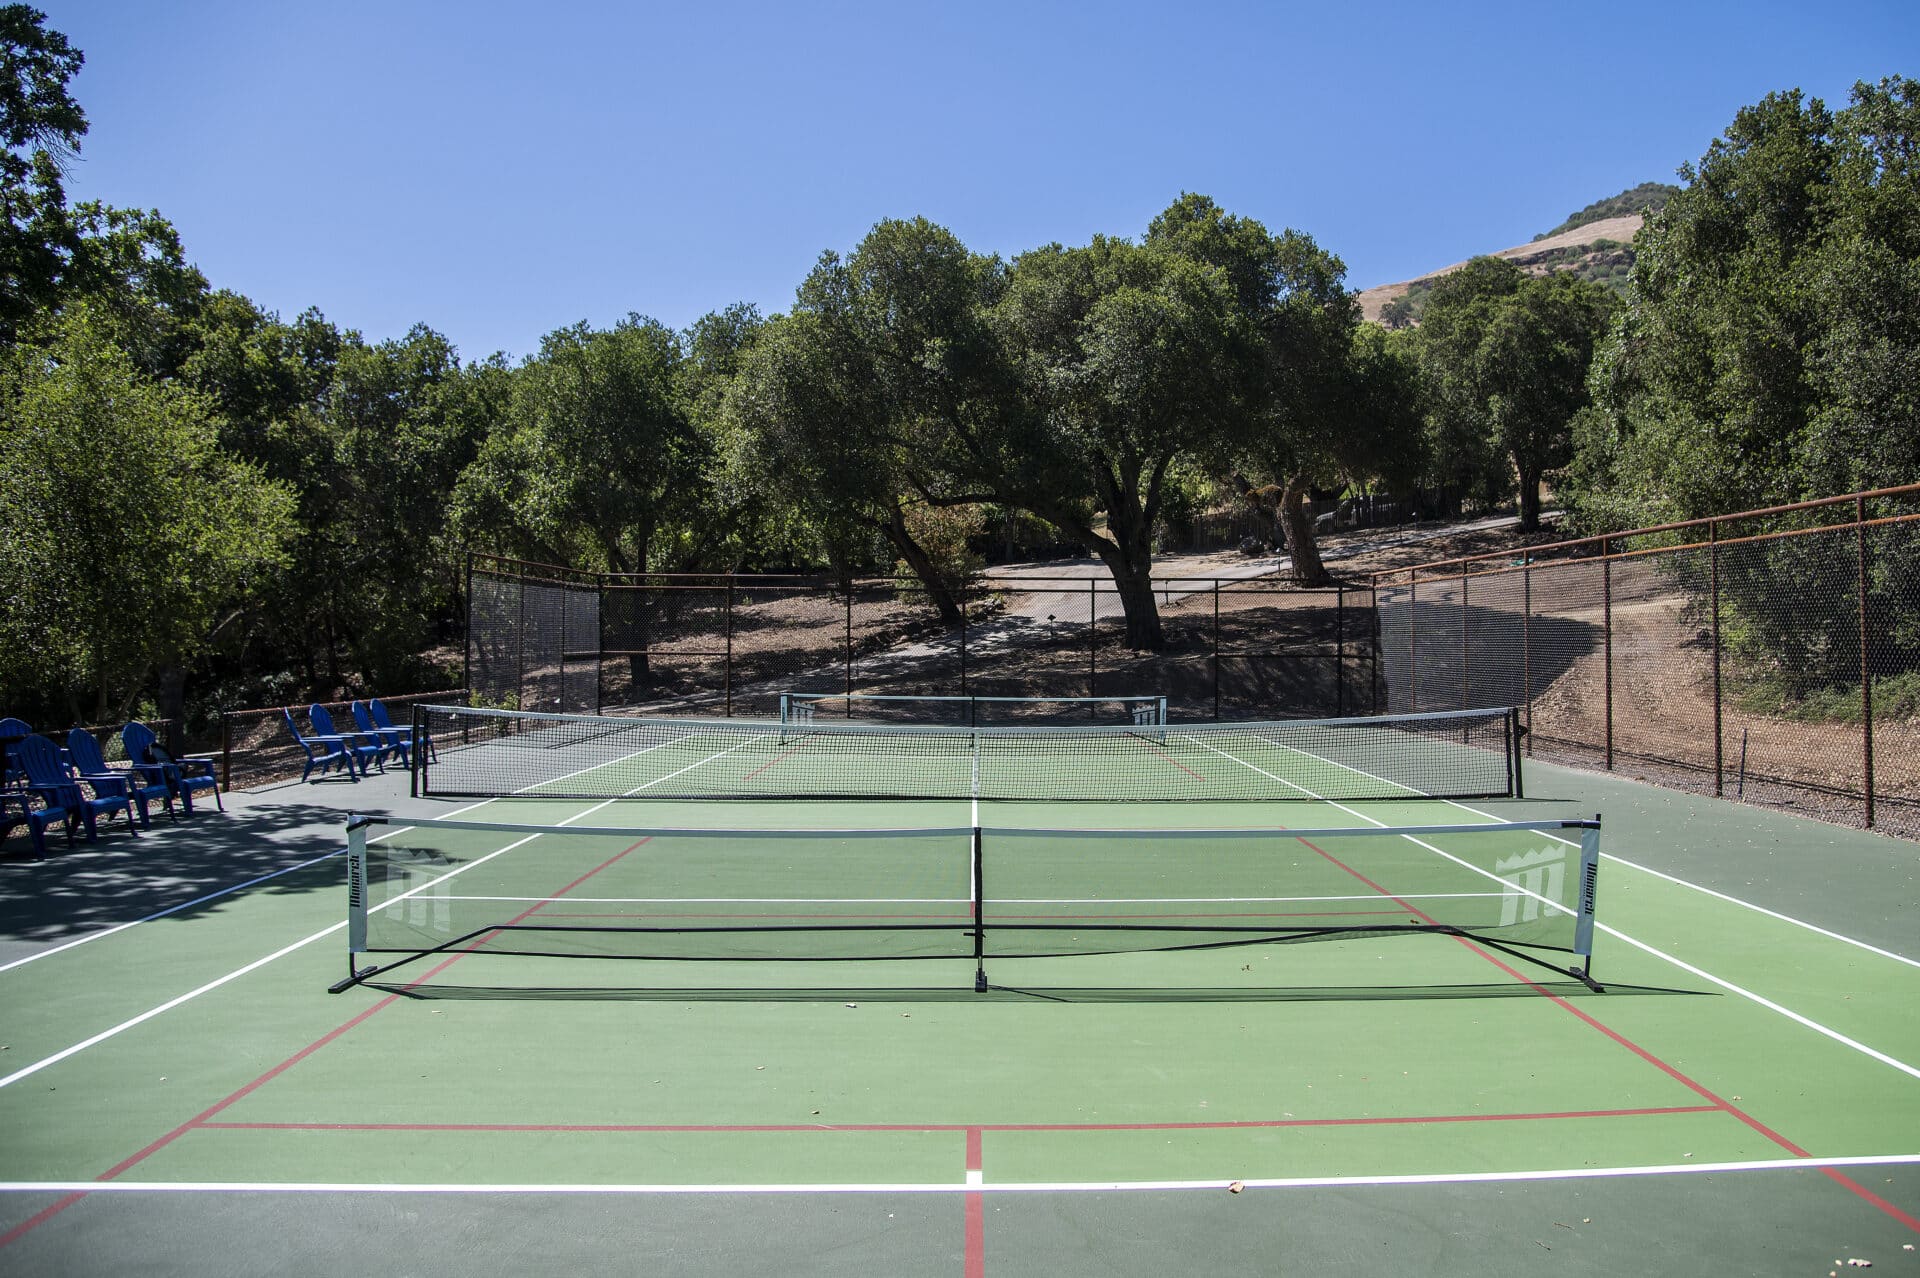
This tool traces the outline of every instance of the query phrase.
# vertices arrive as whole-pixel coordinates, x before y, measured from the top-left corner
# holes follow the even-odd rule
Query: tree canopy
[[[1920,472],[1920,89],[1904,78],[1860,85],[1841,111],[1783,92],[1743,110],[1676,189],[1636,188],[1617,198],[1636,208],[1666,200],[1637,238],[1632,289],[1616,308],[1597,287],[1483,258],[1439,280],[1396,332],[1361,323],[1341,259],[1302,230],[1270,228],[1199,193],[1180,194],[1137,236],[1043,245],[1004,261],[921,216],[881,220],[853,247],[823,252],[781,314],[723,305],[680,332],[640,315],[558,328],[528,358],[466,360],[429,324],[378,342],[311,309],[286,319],[206,280],[161,212],[67,202],[63,179],[88,126],[68,87],[83,58],[35,9],[0,5],[0,447],[0,571],[20,586],[0,604],[0,697],[13,712],[93,716],[125,707],[172,716],[458,678],[459,553],[467,547],[626,573],[828,570],[841,582],[894,570],[904,602],[950,624],[960,617],[966,569],[1012,532],[1100,557],[1126,610],[1125,642],[1149,650],[1165,641],[1149,577],[1162,541],[1198,516],[1254,503],[1281,528],[1297,580],[1324,583],[1309,501],[1381,490],[1517,505],[1530,528],[1549,480],[1588,525],[1617,527],[1904,481]],[[670,594],[638,589],[624,622],[637,676]]]

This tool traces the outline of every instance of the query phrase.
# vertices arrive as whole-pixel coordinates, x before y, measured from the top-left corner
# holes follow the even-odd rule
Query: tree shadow
[[[345,882],[344,856],[335,856],[287,873],[289,867],[344,849],[344,809],[311,802],[247,803],[223,814],[206,806],[172,824],[156,812],[152,827],[133,837],[119,821],[90,843],[78,838],[70,847],[57,831],[48,831],[46,860],[34,860],[31,843],[20,833],[9,837],[0,851],[0,936],[12,941],[57,942],[171,909],[173,917],[188,917],[223,907],[227,892],[251,880],[264,879],[247,890],[290,894],[339,891]]]

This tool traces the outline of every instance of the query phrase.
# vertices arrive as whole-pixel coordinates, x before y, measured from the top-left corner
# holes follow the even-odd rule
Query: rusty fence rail
[[[222,789],[245,788],[300,775],[305,756],[287,732],[282,715],[290,709],[303,732],[307,730],[306,712],[309,702],[295,705],[232,710],[221,713],[217,741],[210,752],[218,759]],[[379,696],[398,726],[405,726],[409,717],[399,709],[417,703],[466,704],[466,689]],[[354,731],[350,700],[321,703],[334,718],[336,728],[344,733]]]
[[[1631,773],[1665,784],[1797,810],[1819,818],[1920,835],[1920,484],[1434,563],[1375,574],[1384,706],[1394,712],[1492,704],[1519,705],[1534,757]]]

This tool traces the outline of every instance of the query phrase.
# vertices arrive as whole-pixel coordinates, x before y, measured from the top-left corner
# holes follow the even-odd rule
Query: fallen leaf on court
[[[847,1003],[843,1005],[848,1008],[857,1008],[859,1004],[855,1003]]]
[[[754,1067],[757,1071],[766,1069],[764,1065],[758,1065]]]
[[[1229,1184],[1228,1189],[1229,1193],[1237,1194],[1242,1193],[1245,1187],[1243,1182],[1236,1181]]]
[[[1846,1262],[1848,1266],[1864,1268],[1872,1266],[1872,1261],[1860,1258],[1849,1258]]]

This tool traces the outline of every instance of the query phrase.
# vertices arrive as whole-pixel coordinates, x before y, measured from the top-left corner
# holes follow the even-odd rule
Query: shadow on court
[[[25,838],[9,838],[0,865],[0,936],[15,942],[55,942],[147,916],[334,851],[344,851],[341,808],[306,802],[236,803],[231,798],[225,814],[208,804],[172,823],[156,812],[151,828],[130,836],[123,821],[103,830],[96,842],[75,841],[70,847],[56,831],[48,831],[46,860],[33,860]],[[259,884],[254,890],[284,893],[339,892],[344,873],[337,862],[323,861],[307,869]],[[181,917],[221,907],[221,899],[180,908]]]

